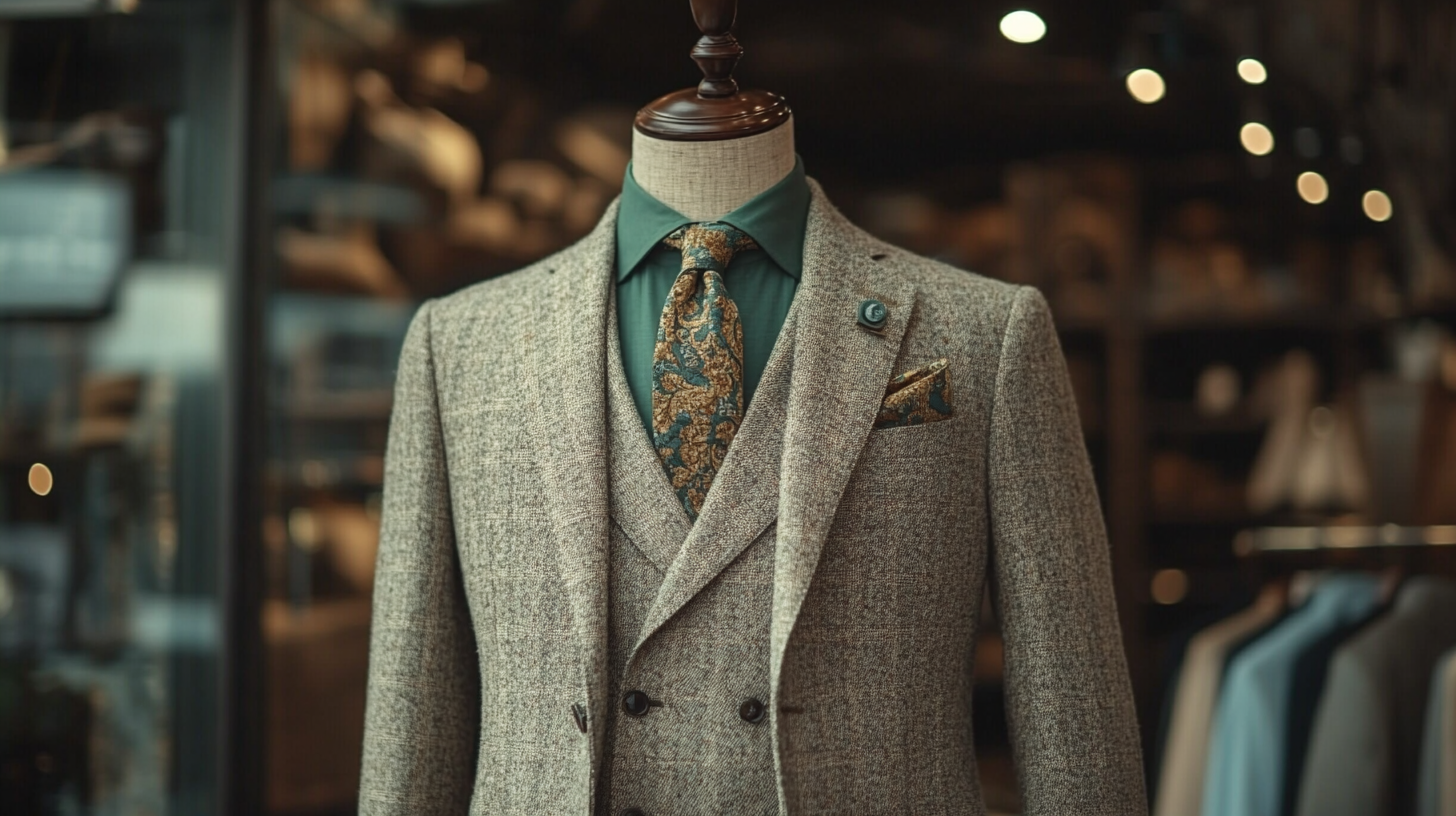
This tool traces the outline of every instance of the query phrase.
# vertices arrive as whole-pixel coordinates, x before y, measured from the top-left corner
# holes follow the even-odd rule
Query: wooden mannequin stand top
[[[673,141],[714,141],[740,138],[766,132],[784,124],[791,116],[786,100],[776,94],[760,90],[740,91],[732,73],[744,50],[731,32],[736,16],[737,0],[692,0],[691,5],[695,21],[703,35],[690,54],[705,76],[698,86],[668,94],[647,105],[637,114],[635,125],[640,132],[656,138]]]

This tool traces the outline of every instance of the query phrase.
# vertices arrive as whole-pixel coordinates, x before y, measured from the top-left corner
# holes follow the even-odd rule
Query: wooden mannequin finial
[[[731,30],[736,18],[736,0],[693,0],[691,4],[695,21],[703,35],[691,52],[691,56],[705,75],[698,88],[698,95],[707,98],[729,97],[739,92],[731,73],[744,52]]]
[[[731,31],[736,18],[737,0],[690,0],[694,19],[703,36],[689,53],[704,75],[697,89],[687,89],[659,98],[639,111],[635,126],[645,134],[661,139],[705,141],[738,138],[768,131],[788,120],[791,112],[782,97],[766,91],[740,91],[732,73],[744,50]]]

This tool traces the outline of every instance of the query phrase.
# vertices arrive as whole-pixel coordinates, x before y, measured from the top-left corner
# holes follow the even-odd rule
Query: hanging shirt
[[[810,194],[801,159],[797,155],[794,169],[778,183],[720,219],[750,235],[761,249],[741,252],[730,263],[723,279],[730,296],[737,306],[743,333],[745,411],[759,382],[793,300],[802,273],[804,241]],[[647,193],[634,180],[630,163],[625,175],[617,225],[617,304],[622,363],[632,397],[645,428],[651,433],[654,346],[661,315],[670,290],[681,270],[681,252],[660,243],[674,228],[694,222]]]
[[[1364,574],[1341,574],[1324,578],[1308,602],[1247,648],[1229,665],[1226,680],[1216,706],[1207,773],[1203,791],[1202,816],[1277,816],[1283,805],[1290,712],[1300,655],[1334,631],[1369,618],[1380,606],[1379,580]]]
[[[1422,732],[1433,671],[1443,653],[1456,646],[1456,583],[1436,576],[1414,576],[1405,582],[1390,613],[1339,648],[1330,667],[1328,683],[1319,702],[1297,812],[1303,816],[1398,816],[1415,812]]]
[[[1251,606],[1199,632],[1189,643],[1173,700],[1166,749],[1162,756],[1161,776],[1155,801],[1154,816],[1197,816],[1202,799],[1215,702],[1225,663],[1234,647],[1278,618],[1285,602],[1284,594],[1273,586],[1265,589]]]

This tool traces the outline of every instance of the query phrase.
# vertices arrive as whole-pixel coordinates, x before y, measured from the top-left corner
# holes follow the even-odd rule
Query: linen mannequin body
[[[787,121],[767,132],[734,139],[714,141],[672,141],[653,137],[637,129],[633,130],[633,177],[642,188],[663,203],[695,221],[713,221],[736,209],[780,181],[792,171],[795,161],[793,121],[791,116]]]

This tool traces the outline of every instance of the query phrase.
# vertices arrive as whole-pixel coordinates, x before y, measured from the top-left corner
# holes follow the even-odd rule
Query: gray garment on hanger
[[[1456,816],[1456,648],[1444,654],[1433,672],[1427,710],[1418,784],[1417,816]]]
[[[1297,811],[1300,816],[1395,816],[1415,811],[1417,774],[1431,673],[1442,653],[1456,645],[1456,585],[1447,579],[1422,576],[1406,581],[1391,612],[1351,639],[1335,655],[1313,729]]]

